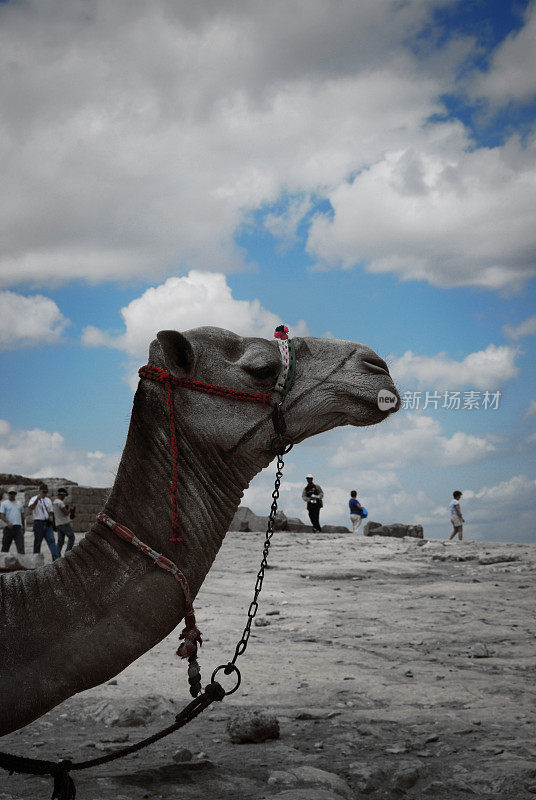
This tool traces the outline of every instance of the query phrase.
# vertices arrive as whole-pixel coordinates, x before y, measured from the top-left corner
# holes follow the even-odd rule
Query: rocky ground
[[[343,798],[433,798],[437,800],[508,798],[519,800],[536,796],[535,685],[536,663],[534,601],[536,546],[523,544],[448,543],[332,535],[275,534],[259,612],[259,626],[254,626],[247,652],[239,661],[243,682],[239,690],[178,733],[125,760],[76,774],[77,800],[134,800],[138,798],[328,800]],[[3,739],[0,749],[36,757],[87,759],[143,737],[173,721],[173,715],[187,700],[185,671],[174,655],[176,635],[169,637],[119,675],[116,682],[77,696],[26,728]],[[201,661],[207,681],[213,668],[230,659],[244,623],[262,550],[262,534],[230,533],[197,600],[198,618],[205,637]],[[227,728],[230,719],[259,709],[278,718],[279,738],[259,743],[232,743]],[[0,800],[51,797],[50,779],[0,774]]]

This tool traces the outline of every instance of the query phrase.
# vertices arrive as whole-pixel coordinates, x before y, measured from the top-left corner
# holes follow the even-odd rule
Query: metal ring
[[[277,454],[285,455],[291,450],[293,446],[293,442],[287,437],[279,435],[274,436],[270,443],[270,449],[272,453]]]
[[[237,677],[237,682],[235,687],[228,691],[224,690],[226,696],[234,693],[239,688],[241,681],[241,674],[237,666],[230,662],[225,665],[221,665],[215,669],[213,673],[211,678],[211,682],[215,682],[215,677],[220,670],[224,670],[225,674],[229,675],[235,672]]]

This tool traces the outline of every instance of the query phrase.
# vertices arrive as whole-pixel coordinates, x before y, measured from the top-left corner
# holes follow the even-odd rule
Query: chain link
[[[253,599],[248,610],[248,618],[241,638],[237,644],[234,655],[230,664],[235,665],[237,658],[244,653],[247,647],[251,632],[251,627],[258,610],[258,598],[262,588],[265,572],[267,566],[269,550],[271,545],[271,541],[274,531],[274,524],[278,506],[279,493],[284,465],[283,454],[288,451],[285,447],[285,450],[278,450],[274,489],[272,493],[272,500],[264,543],[263,556],[256,580]]]
[[[240,672],[236,664],[237,658],[245,653],[251,633],[251,627],[258,610],[258,598],[262,588],[272,538],[274,531],[274,524],[278,506],[279,493],[284,465],[283,456],[292,449],[292,445],[280,433],[277,437],[277,466],[271,504],[263,548],[263,555],[256,579],[253,598],[248,610],[248,619],[241,637],[236,646],[232,660],[225,665],[221,665],[215,669],[210,680],[214,681],[217,674],[221,669],[227,675],[235,674],[236,684],[233,689],[226,691],[226,695],[234,693],[239,687],[241,680]]]

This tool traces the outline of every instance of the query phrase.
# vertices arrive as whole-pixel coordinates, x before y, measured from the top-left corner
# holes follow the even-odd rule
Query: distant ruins
[[[47,483],[49,490],[49,496],[54,499],[58,487],[63,486],[69,491],[68,501],[76,506],[76,515],[72,523],[75,533],[86,533],[95,521],[95,517],[104,506],[112,487],[98,488],[77,485],[77,483],[65,478],[50,477],[46,478],[30,478],[20,475],[0,473],[0,489],[5,497],[9,486],[16,486],[18,493],[17,498],[25,506],[27,513],[26,522],[29,527],[33,525],[32,515],[27,511],[27,505],[30,498],[37,494],[39,483]],[[228,530],[242,532],[264,531],[269,517],[257,515],[247,507],[240,505]],[[278,511],[274,527],[275,530],[302,533],[312,532],[312,526],[304,523],[298,518],[286,517],[283,511]],[[323,525],[322,530],[327,533],[348,533],[349,529],[345,526]]]

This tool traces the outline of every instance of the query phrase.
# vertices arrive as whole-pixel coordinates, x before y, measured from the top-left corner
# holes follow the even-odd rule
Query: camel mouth
[[[386,386],[383,382],[374,396],[366,395],[362,395],[358,396],[357,400],[372,418],[371,423],[367,419],[367,424],[374,424],[384,420],[401,409],[402,404],[400,396],[394,384],[390,380]]]
[[[399,410],[399,403],[394,407],[388,409],[384,409],[379,407],[376,399],[373,400],[369,398],[358,398],[364,407],[374,412],[374,416],[379,418],[379,420],[385,419],[394,413]]]

